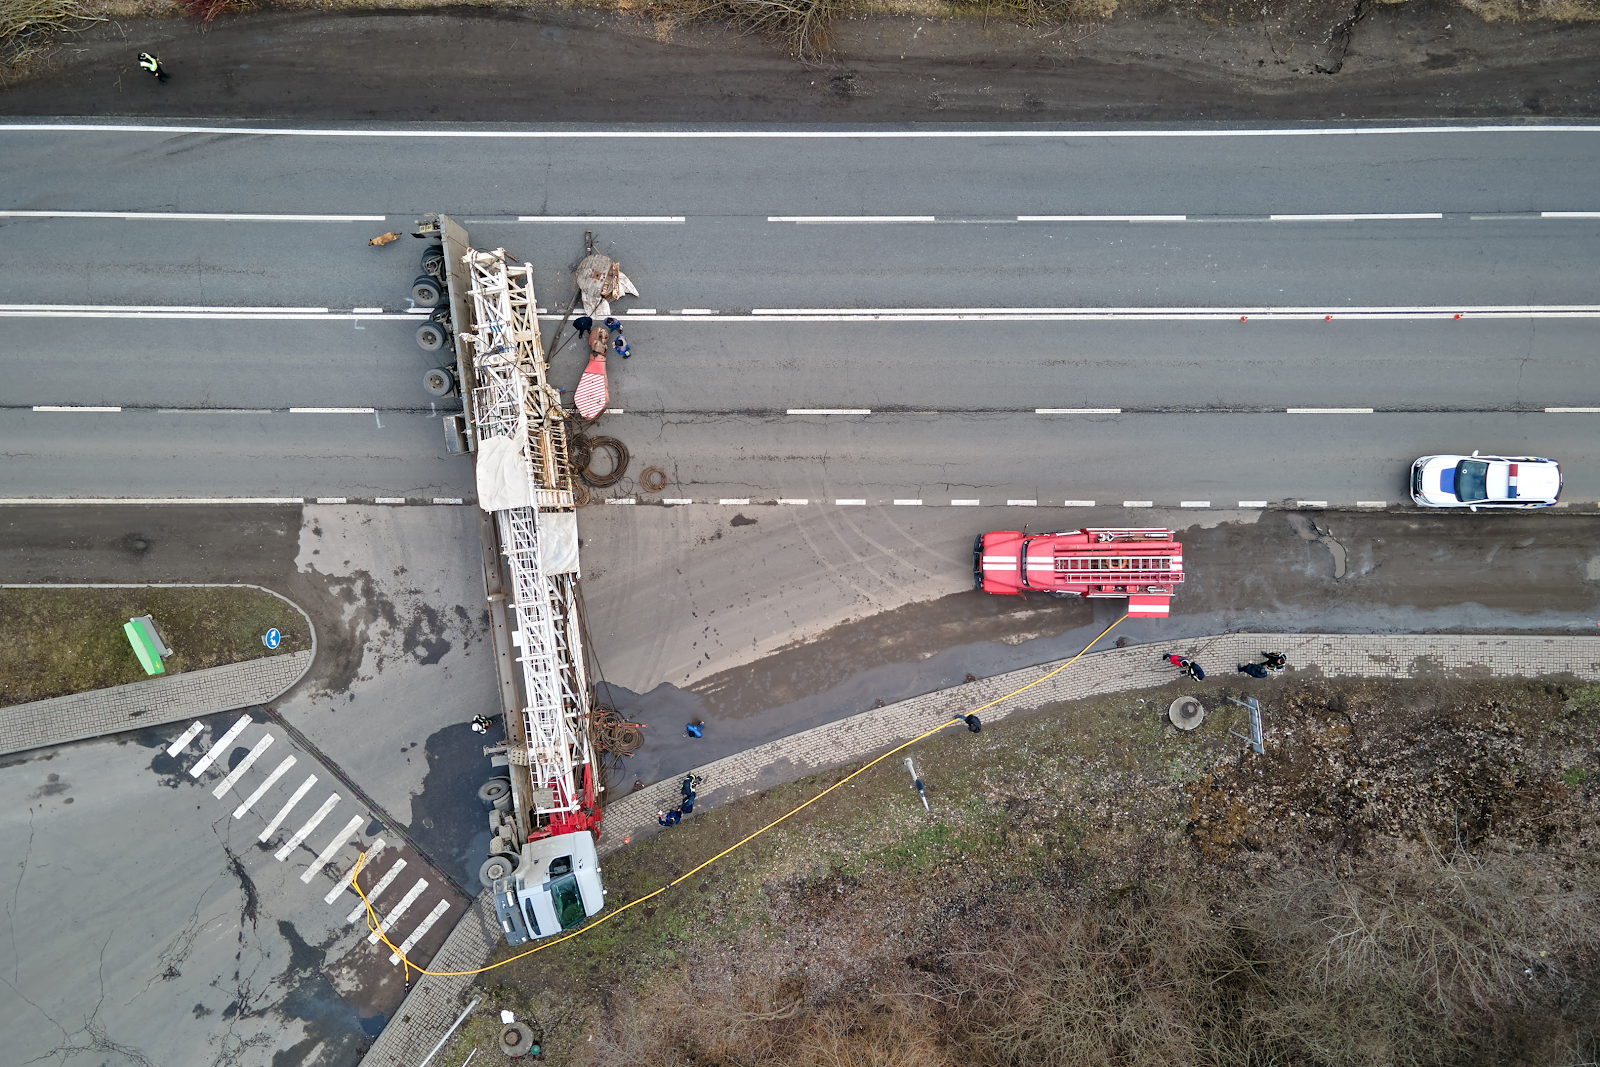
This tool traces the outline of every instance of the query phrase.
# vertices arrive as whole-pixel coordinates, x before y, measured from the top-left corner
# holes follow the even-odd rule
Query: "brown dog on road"
[[[400,238],[400,234],[393,232],[387,232],[369,240],[369,246],[384,246]]]

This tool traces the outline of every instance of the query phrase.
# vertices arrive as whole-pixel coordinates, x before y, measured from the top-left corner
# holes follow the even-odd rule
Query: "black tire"
[[[411,292],[411,298],[416,306],[430,308],[437,306],[443,299],[443,286],[435,279],[425,276],[420,276],[414,280]]]
[[[456,382],[454,374],[449,368],[442,367],[429,370],[424,377],[424,388],[432,396],[439,398],[449,397],[456,394]]]
[[[518,865],[517,857],[496,854],[489,856],[480,866],[479,875],[480,883],[487,889],[492,889],[496,880],[509,877],[514,873]]]
[[[480,786],[477,792],[478,799],[487,808],[497,808],[502,801],[508,801],[511,793],[511,784],[510,779],[501,777],[488,780]]]
[[[415,338],[420,347],[427,351],[439,351],[445,347],[446,339],[446,333],[443,326],[431,321],[420,324],[415,333]]]

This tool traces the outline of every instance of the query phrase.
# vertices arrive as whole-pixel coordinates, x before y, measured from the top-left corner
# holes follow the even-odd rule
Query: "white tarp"
[[[575,512],[542,512],[538,518],[541,571],[546,575],[554,575],[577,572],[579,568],[579,542]]]
[[[533,505],[526,460],[515,441],[508,437],[495,436],[480,440],[476,458],[477,493],[479,505],[486,513]]]

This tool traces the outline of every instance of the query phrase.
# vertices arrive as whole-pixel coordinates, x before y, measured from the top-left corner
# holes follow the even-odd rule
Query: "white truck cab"
[[[604,908],[604,898],[593,834],[586,830],[532,841],[522,848],[516,872],[494,882],[492,891],[497,917],[508,945],[514,946],[575,928]]]

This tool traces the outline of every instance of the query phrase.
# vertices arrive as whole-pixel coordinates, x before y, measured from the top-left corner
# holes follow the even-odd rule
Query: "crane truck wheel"
[[[479,787],[477,794],[480,801],[488,808],[499,808],[503,802],[509,803],[511,784],[509,778],[495,778],[489,780]]]
[[[446,340],[444,328],[439,324],[429,320],[420,325],[415,332],[415,337],[420,347],[427,351],[438,351],[444,348]]]
[[[431,308],[437,306],[442,298],[442,287],[434,278],[427,276],[419,276],[414,280],[411,295],[412,299],[417,306]]]
[[[424,377],[424,387],[430,395],[440,398],[452,396],[456,393],[456,378],[449,368],[440,367],[429,370]]]
[[[487,889],[492,889],[495,881],[501,879],[509,877],[514,873],[518,865],[518,860],[514,857],[498,854],[489,856],[480,866],[479,876],[481,884]]]

